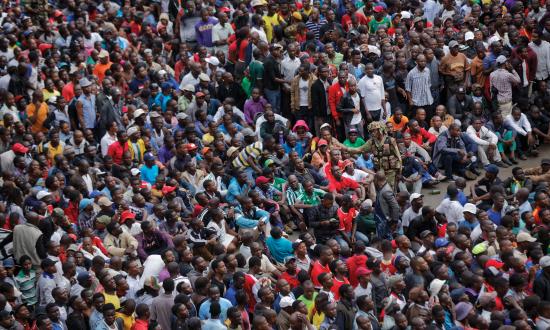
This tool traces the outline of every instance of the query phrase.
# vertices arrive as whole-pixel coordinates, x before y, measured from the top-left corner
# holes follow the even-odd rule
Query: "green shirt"
[[[385,17],[381,20],[383,21],[377,21],[377,20],[373,18],[369,23],[369,33],[375,33],[378,29],[380,27],[384,27],[387,29],[391,27],[391,23],[389,19],[386,17]]]
[[[366,143],[365,142],[364,139],[363,139],[360,137],[359,136],[353,144],[349,139],[347,139],[343,142],[344,146],[349,147],[357,148],[361,146]]]
[[[255,60],[254,60],[250,62],[249,67],[249,78],[251,85],[251,89],[257,86],[257,81],[263,79],[264,71],[263,63],[259,61]]]
[[[311,205],[315,206],[320,204],[321,198],[325,193],[326,192],[322,190],[317,188],[314,188],[312,193],[313,194],[309,195],[304,191],[302,191],[302,193],[298,195],[298,199],[305,205]]]
[[[316,292],[314,292],[311,300],[309,300],[303,295],[300,296],[296,299],[301,301],[306,305],[308,312],[308,316],[311,316],[315,303],[315,298],[317,297],[318,293]]]
[[[247,96],[247,98],[250,98],[251,95],[252,85],[248,77],[245,77],[242,79],[241,86],[245,92]]]

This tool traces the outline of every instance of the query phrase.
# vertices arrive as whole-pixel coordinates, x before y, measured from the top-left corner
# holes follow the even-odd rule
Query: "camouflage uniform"
[[[373,155],[373,160],[376,171],[382,171],[385,175],[390,186],[395,190],[397,181],[396,179],[401,172],[402,164],[401,155],[395,139],[385,134],[385,126],[382,122],[376,121],[369,124],[368,129],[371,133],[371,137],[363,146],[356,148],[349,148],[352,153],[360,153],[366,150]],[[383,135],[381,140],[377,140],[372,133],[375,130],[382,130]]]

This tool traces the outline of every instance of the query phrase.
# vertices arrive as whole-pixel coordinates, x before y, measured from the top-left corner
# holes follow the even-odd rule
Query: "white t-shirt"
[[[463,212],[463,206],[457,201],[452,201],[448,198],[445,198],[439,205],[436,209],[437,213],[444,214],[446,218],[448,223],[457,223],[464,219]]]
[[[352,179],[359,183],[365,182],[369,175],[369,173],[359,169],[354,169],[354,171],[353,175],[351,175],[346,172],[342,173],[344,177]]]
[[[408,227],[411,221],[418,216],[422,215],[421,214],[421,207],[418,212],[415,212],[412,207],[408,207],[404,212],[402,216],[402,226],[404,227]]]
[[[354,113],[352,119],[350,123],[352,125],[358,125],[361,121],[362,120],[362,116],[360,112],[356,113]],[[356,109],[360,109],[360,97],[358,93],[355,93],[355,94],[351,96],[353,102]]]
[[[381,77],[374,74],[372,78],[365,76],[359,81],[358,85],[359,93],[363,96],[366,109],[369,111],[374,111],[381,110],[382,106],[382,100],[385,96],[383,81]]]
[[[308,107],[309,103],[309,92],[308,94],[309,81],[304,79],[300,78],[299,83],[299,106],[302,107]]]

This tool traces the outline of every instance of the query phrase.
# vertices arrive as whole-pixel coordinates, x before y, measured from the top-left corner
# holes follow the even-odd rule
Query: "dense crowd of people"
[[[277,1],[255,0],[47,1],[2,1],[0,26],[0,330],[146,330],[150,329],[331,330],[549,330],[550,324],[550,158],[543,155],[550,137],[550,4],[539,0]],[[436,194],[437,204],[425,202],[423,192]],[[530,168],[520,163],[529,157],[541,166]],[[500,171],[511,166],[511,175]]]

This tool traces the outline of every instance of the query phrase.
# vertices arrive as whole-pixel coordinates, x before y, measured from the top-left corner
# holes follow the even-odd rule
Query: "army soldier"
[[[368,129],[372,138],[367,141],[363,146],[356,148],[348,148],[351,153],[361,153],[366,150],[372,154],[375,168],[378,171],[382,171],[391,187],[395,190],[397,179],[401,172],[402,164],[401,156],[395,139],[387,135],[385,131],[386,127],[381,121],[374,121],[369,124]]]

